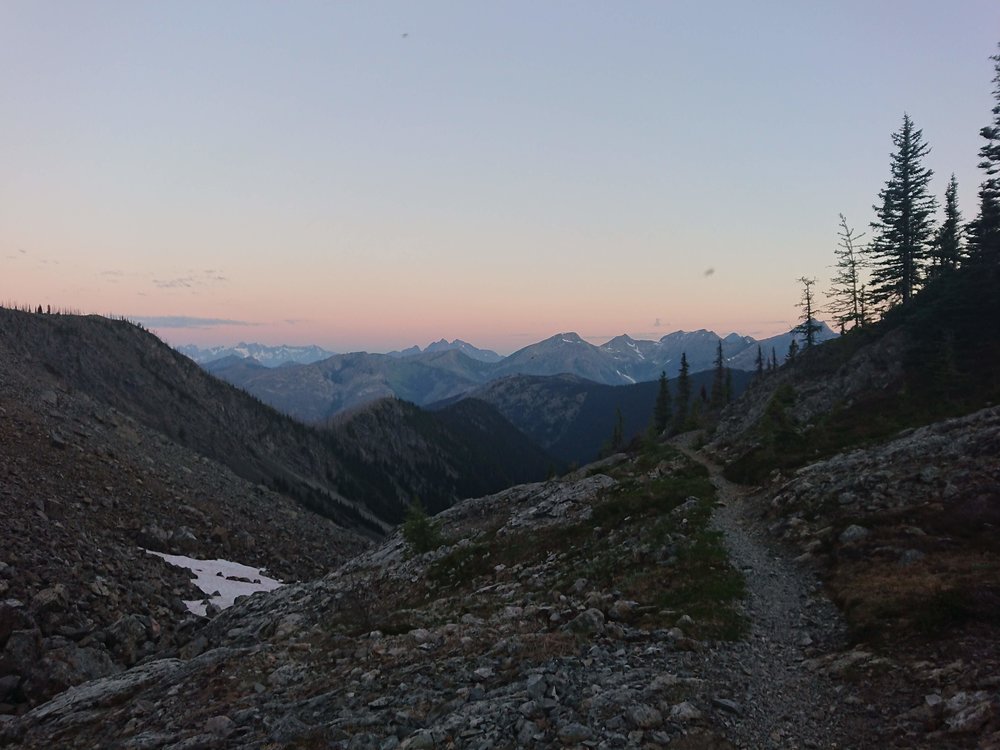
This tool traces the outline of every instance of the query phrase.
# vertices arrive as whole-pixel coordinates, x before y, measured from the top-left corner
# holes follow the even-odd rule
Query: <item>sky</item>
[[[978,131],[991,120],[993,63],[1000,36],[1000,4],[993,0],[848,0],[805,2],[433,2],[236,2],[67,2],[3,0],[0,11],[0,302],[118,315],[145,322],[170,344],[318,344],[335,351],[386,351],[453,337],[505,353],[566,330],[598,343],[622,333],[649,340],[683,328],[766,337],[796,325],[803,275],[828,288],[841,212],[859,232],[867,230],[905,111],[924,132],[938,201],[954,171],[966,220],[976,213]]]

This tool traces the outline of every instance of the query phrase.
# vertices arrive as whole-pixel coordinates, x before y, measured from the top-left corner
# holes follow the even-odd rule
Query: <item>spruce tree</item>
[[[683,426],[687,418],[690,407],[691,397],[691,384],[689,374],[689,365],[686,356],[686,352],[682,352],[677,387],[677,412],[675,419],[679,429],[683,429]]]
[[[790,362],[794,360],[797,356],[800,348],[798,342],[793,338],[790,343],[788,351],[786,355],[786,361]]]
[[[800,317],[801,323],[792,330],[803,337],[803,347],[807,349],[812,347],[816,342],[816,334],[822,330],[822,326],[815,318],[816,311],[812,287],[815,283],[815,279],[801,277],[797,280],[803,285],[802,299],[798,305],[802,310]]]
[[[755,361],[756,369],[755,374],[758,379],[763,375],[764,371],[764,360],[761,347],[758,343],[757,352],[757,356]]]
[[[624,428],[623,417],[620,406],[616,407],[615,422],[612,433],[611,442],[611,447],[613,451],[618,451],[624,446]]]
[[[874,234],[868,249],[872,267],[871,299],[874,304],[884,307],[908,302],[919,287],[934,231],[933,215],[936,210],[936,200],[929,192],[928,185],[933,173],[931,169],[922,167],[921,159],[930,152],[930,146],[924,142],[922,131],[916,128],[908,115],[904,113],[903,126],[891,136],[897,151],[891,155],[890,177],[879,194],[880,203],[872,207],[877,213],[877,220],[871,223]]]
[[[717,346],[717,351],[714,363],[714,373],[711,391],[711,404],[713,408],[720,408],[726,401],[725,392],[726,368],[721,339],[719,339]]]
[[[659,388],[654,409],[654,426],[657,434],[661,434],[666,430],[670,423],[672,414],[672,407],[668,381],[665,371],[661,371],[659,382]]]
[[[830,300],[827,309],[842,332],[852,328],[863,326],[866,322],[864,314],[864,289],[863,276],[866,263],[858,244],[865,234],[856,234],[848,224],[845,216],[841,213],[835,264],[836,274],[831,281],[831,287],[828,293]]]
[[[958,264],[962,254],[962,241],[963,227],[957,201],[957,178],[952,174],[945,193],[944,220],[936,234],[931,253],[932,265],[928,271],[929,275],[935,275],[946,269],[954,269]]]
[[[979,167],[985,171],[986,177],[979,190],[979,212],[968,228],[969,252],[970,258],[974,263],[986,265],[993,268],[1000,266],[1000,53],[989,58],[994,61],[994,86],[993,94],[996,102],[992,110],[993,122],[980,130],[980,135],[987,141],[979,150],[981,161]]]

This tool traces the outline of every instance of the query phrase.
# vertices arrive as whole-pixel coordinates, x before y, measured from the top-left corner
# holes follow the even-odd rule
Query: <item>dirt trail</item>
[[[731,736],[743,748],[861,748],[878,746],[871,715],[865,715],[849,686],[837,684],[809,669],[805,659],[845,648],[844,627],[838,611],[822,592],[812,573],[769,544],[761,528],[748,516],[743,489],[723,478],[720,467],[690,447],[693,436],[675,442],[686,455],[708,468],[720,504],[713,517],[713,526],[723,533],[732,564],[745,574],[747,593],[744,605],[751,629],[745,640],[717,650],[706,667],[714,681],[737,675],[744,695],[740,696],[741,709],[728,724]]]

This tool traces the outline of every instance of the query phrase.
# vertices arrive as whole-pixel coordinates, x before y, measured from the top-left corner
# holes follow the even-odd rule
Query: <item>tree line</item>
[[[869,225],[871,239],[863,244],[864,233],[857,233],[840,213],[834,276],[827,294],[827,311],[842,333],[866,325],[896,306],[908,303],[930,280],[961,267],[976,267],[994,275],[1000,268],[1000,53],[990,57],[994,64],[992,122],[979,130],[984,142],[978,153],[984,176],[978,192],[978,211],[974,220],[964,223],[958,204],[958,182],[952,173],[944,193],[942,221],[936,222],[939,205],[929,186],[934,173],[921,162],[932,150],[908,113],[904,113],[901,128],[891,135],[895,149],[890,158],[890,173],[872,208],[876,215]],[[813,346],[819,327],[813,287],[817,280],[801,276],[800,323],[796,328],[806,348]]]

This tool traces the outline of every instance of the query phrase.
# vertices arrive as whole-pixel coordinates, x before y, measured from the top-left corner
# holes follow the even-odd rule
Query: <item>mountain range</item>
[[[720,342],[727,366],[735,370],[754,371],[759,351],[768,360],[772,355],[782,362],[792,340],[798,338],[793,331],[759,341],[733,333],[723,338],[705,329],[691,332],[676,331],[656,341],[636,340],[623,334],[598,347],[572,332],[560,333],[503,357],[458,340],[449,343],[443,339],[421,351],[418,347],[388,354],[353,353],[336,355],[310,364],[268,368],[250,358],[231,356],[203,364],[213,374],[249,392],[279,410],[307,423],[321,423],[339,413],[389,396],[425,406],[467,394],[498,379],[518,375],[545,376],[570,375],[610,387],[653,381],[663,372],[675,379],[682,354],[686,355],[691,373],[712,369]],[[825,323],[817,338],[821,341],[837,336]]]
[[[299,346],[282,345],[270,346],[257,343],[240,342],[234,346],[217,346],[202,348],[192,344],[177,347],[178,351],[198,363],[203,364],[227,358],[250,359],[266,367],[276,367],[292,363],[301,364],[308,364],[322,360],[334,355],[336,353],[315,345]]]

